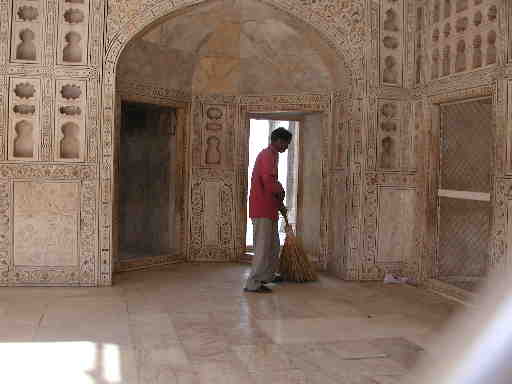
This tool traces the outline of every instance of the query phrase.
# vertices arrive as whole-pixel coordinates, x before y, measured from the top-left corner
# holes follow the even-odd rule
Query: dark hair
[[[291,132],[282,127],[280,127],[271,132],[271,142],[274,142],[280,139],[287,142],[290,142],[293,136]]]

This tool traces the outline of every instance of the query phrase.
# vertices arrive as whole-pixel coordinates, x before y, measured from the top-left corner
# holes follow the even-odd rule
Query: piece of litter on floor
[[[408,278],[407,277],[403,277],[397,276],[393,274],[389,273],[387,273],[384,278],[384,283],[387,284],[404,284],[408,282]]]

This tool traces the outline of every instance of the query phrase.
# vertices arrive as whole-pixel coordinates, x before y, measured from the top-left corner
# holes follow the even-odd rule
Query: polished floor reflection
[[[242,293],[242,284],[249,268],[238,265],[178,265],[163,271],[135,272],[117,275],[115,287],[96,289],[45,288],[0,289],[0,359],[2,363],[1,382],[11,383],[158,384],[286,384],[388,384],[414,380],[408,377],[418,358],[429,353],[433,336],[460,306],[425,291],[408,286],[391,286],[378,283],[352,283],[324,277],[316,284],[284,284],[274,287],[275,293],[268,295]]]

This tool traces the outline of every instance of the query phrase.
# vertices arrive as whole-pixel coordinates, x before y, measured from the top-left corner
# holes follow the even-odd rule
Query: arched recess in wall
[[[116,156],[114,146],[114,138],[116,123],[115,109],[116,101],[116,75],[118,60],[123,50],[132,39],[165,20],[185,12],[200,4],[214,2],[216,0],[186,0],[178,3],[162,0],[121,25],[108,43],[103,68],[102,111],[101,154],[101,189],[102,203],[100,208],[102,220],[101,226],[100,243],[101,254],[99,284],[109,284],[111,280],[112,268],[112,220],[113,204],[114,160]],[[349,63],[345,67],[349,81],[344,91],[349,94],[353,93],[355,79],[354,71],[360,71],[361,57],[363,50],[359,49],[363,43],[365,36],[360,28],[353,28],[351,23],[346,22],[337,26],[327,17],[317,14],[311,15],[311,9],[296,4],[291,5],[278,0],[248,0],[253,2],[266,4],[279,10],[307,25],[318,32],[333,49],[338,53],[341,58],[348,58]],[[363,22],[363,6],[361,0],[353,0],[355,7],[348,7],[348,18],[358,24]]]
[[[350,78],[344,62],[338,53],[315,30],[285,13],[262,2],[251,0],[224,0],[208,2],[192,8],[175,17],[169,17],[131,40],[122,52],[117,69],[117,87],[147,84],[179,94],[197,96],[219,94],[231,96],[312,93],[327,93],[350,88]]]

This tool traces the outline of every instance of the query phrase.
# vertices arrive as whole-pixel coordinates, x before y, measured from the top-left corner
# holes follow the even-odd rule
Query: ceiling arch
[[[119,60],[118,78],[130,82],[142,81],[166,88],[179,89],[194,94],[224,93],[233,95],[246,94],[324,92],[350,88],[349,70],[340,56],[317,31],[284,12],[261,2],[252,0],[225,0],[207,2],[175,17],[169,18],[139,35],[128,43]]]

